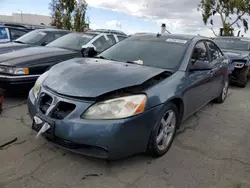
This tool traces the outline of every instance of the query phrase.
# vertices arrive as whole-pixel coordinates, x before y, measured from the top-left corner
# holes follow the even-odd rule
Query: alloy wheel
[[[227,79],[226,78],[222,92],[222,99],[223,101],[226,97],[228,90],[228,88],[229,84]]]
[[[173,138],[176,127],[176,115],[173,110],[168,110],[170,111],[167,111],[161,120],[161,124],[157,135],[157,139],[156,141],[158,149],[162,151],[166,149],[171,143],[172,138]]]

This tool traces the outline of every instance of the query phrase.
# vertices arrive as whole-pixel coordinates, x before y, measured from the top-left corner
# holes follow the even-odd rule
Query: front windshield
[[[250,40],[248,41],[247,41],[243,39],[239,40],[227,39],[215,39],[214,42],[222,49],[235,50],[248,51],[250,45],[248,44],[250,44]]]
[[[84,34],[76,33],[70,33],[72,34],[68,34],[52,42],[45,46],[51,47],[55,47],[64,48],[75,50],[81,50],[83,45],[85,45],[92,39],[96,36],[98,35],[96,34],[92,34],[88,33]]]
[[[171,69],[173,70],[178,68],[189,44],[189,41],[182,40],[176,39],[162,39],[156,37],[152,39],[148,39],[147,37],[139,38],[140,37],[135,38],[131,37],[120,42],[98,55],[97,57],[101,57],[107,59],[124,62],[139,62],[139,63],[147,66],[167,69]]]
[[[35,44],[42,40],[46,35],[48,34],[42,31],[34,30],[36,31],[32,31],[22,36],[15,41],[27,44]]]

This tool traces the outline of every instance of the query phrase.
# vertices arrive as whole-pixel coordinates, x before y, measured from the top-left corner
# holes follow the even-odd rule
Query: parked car
[[[184,35],[161,35],[144,34],[132,36],[120,42],[101,53],[94,58],[77,58],[66,61],[54,66],[48,71],[41,75],[28,96],[28,107],[30,115],[34,120],[32,128],[38,132],[57,145],[71,151],[86,155],[108,159],[116,159],[142,152],[148,152],[155,156],[162,156],[167,152],[173,141],[177,129],[185,119],[211,101],[223,103],[227,96],[228,88],[228,59],[224,57],[220,50],[212,40],[203,37]]]
[[[217,37],[213,40],[230,59],[230,68],[232,73],[230,76],[230,80],[235,83],[244,88],[247,84],[250,72],[249,73],[250,67],[250,38],[240,37]]]
[[[34,30],[24,35],[17,39],[12,42],[0,44],[0,54],[18,50],[25,48],[37,46],[44,46],[57,39],[71,32],[67,30],[51,29],[37,29],[39,30]]]
[[[3,54],[0,54],[0,88],[8,89],[29,88],[33,86],[35,82],[38,77],[52,66],[63,61],[77,57],[82,57],[82,50],[90,46],[94,47],[96,51],[101,52],[119,41],[119,35],[92,32],[86,33],[71,33],[64,36],[50,43],[44,47],[32,47],[16,51]]]
[[[24,28],[20,27],[16,27],[10,26],[0,25],[0,43],[4,43],[9,42],[15,40],[20,37],[29,32],[31,30]]]

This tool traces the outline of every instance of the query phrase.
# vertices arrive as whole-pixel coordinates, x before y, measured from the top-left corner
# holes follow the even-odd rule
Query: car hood
[[[223,53],[227,55],[229,58],[234,59],[242,59],[248,56],[249,56],[249,51],[245,51],[233,50],[226,50],[222,49]]]
[[[133,86],[137,86],[143,83],[153,77],[164,72],[164,69],[156,68],[134,64],[129,64],[125,63],[99,59],[91,58],[76,58],[61,63],[51,68],[49,72],[49,76],[43,81],[43,86],[48,88],[57,93],[69,96],[76,97],[86,97],[95,98],[99,96],[110,92],[129,87]]]
[[[0,54],[6,53],[18,50],[25,48],[31,47],[34,45],[27,44],[23,44],[12,42],[8,43],[0,44]]]
[[[27,65],[35,63],[37,63],[36,61],[41,59],[46,60],[53,58],[56,59],[60,57],[61,56],[66,56],[71,54],[75,54],[76,52],[70,50],[52,47],[29,47],[31,48],[27,48],[16,51],[3,54],[0,54],[0,65],[15,66],[20,66]]]

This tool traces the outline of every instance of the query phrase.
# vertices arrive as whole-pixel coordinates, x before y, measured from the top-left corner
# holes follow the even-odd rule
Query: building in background
[[[51,22],[51,18],[50,16],[38,15],[34,14],[16,13],[12,13],[12,15],[0,15],[0,22],[11,22],[27,24],[36,25],[44,25],[49,26]]]

